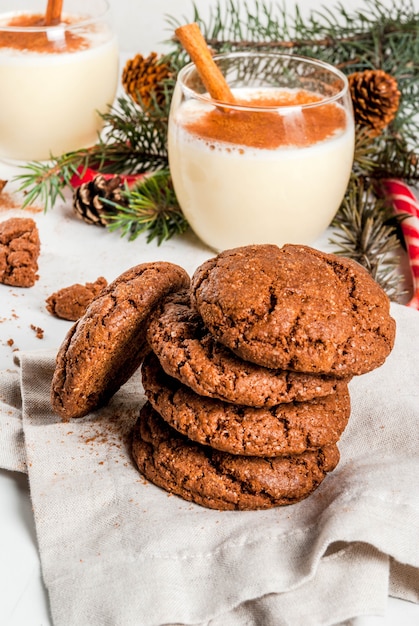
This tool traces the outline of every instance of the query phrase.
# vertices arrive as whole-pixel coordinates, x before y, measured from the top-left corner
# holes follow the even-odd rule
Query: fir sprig
[[[155,100],[153,108],[144,109],[139,106],[129,97],[122,96],[118,98],[117,105],[113,107],[109,113],[103,115],[105,125],[106,143],[105,153],[107,156],[109,147],[108,171],[120,173],[143,173],[160,169],[166,168],[168,163],[167,150],[167,131],[170,101],[171,93],[163,106],[159,106]]]
[[[361,178],[352,176],[342,205],[333,222],[335,229],[330,241],[336,248],[336,253],[352,258],[366,268],[388,294],[391,299],[398,300],[404,293],[401,285],[399,269],[400,261],[400,242],[397,232],[397,226],[402,218],[396,218],[386,202],[375,194],[375,189],[371,183],[365,181]]]
[[[63,188],[70,184],[73,168],[76,169],[71,157],[67,166],[61,161],[52,165],[41,162],[30,162],[24,166],[25,173],[16,177],[20,184],[19,191],[24,192],[24,200],[22,206],[24,208],[39,201],[43,206],[45,211],[54,206],[58,199],[65,200],[63,192]]]
[[[386,131],[380,136],[372,139],[367,128],[363,127],[357,127],[355,135],[355,150],[352,176],[376,179],[391,177],[403,179],[407,183],[416,184],[419,179],[419,158],[417,153],[412,149],[403,136]]]
[[[122,236],[126,236],[131,241],[137,238],[139,234],[147,232],[147,243],[155,239],[158,245],[176,234],[181,234],[187,230],[189,226],[180,208],[175,195],[168,170],[162,170],[148,177],[131,189],[126,187],[122,194],[125,203],[119,204],[106,199],[102,199],[105,204],[110,204],[115,212],[111,212],[107,218],[109,231],[120,231]]]

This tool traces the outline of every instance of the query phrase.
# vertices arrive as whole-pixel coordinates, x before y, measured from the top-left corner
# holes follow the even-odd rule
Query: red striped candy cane
[[[401,222],[401,228],[405,240],[413,282],[413,297],[406,305],[419,310],[419,206],[418,201],[415,196],[406,184],[397,179],[386,179],[380,181],[381,187],[385,193],[386,198],[392,203],[395,214],[402,214],[410,216]]]

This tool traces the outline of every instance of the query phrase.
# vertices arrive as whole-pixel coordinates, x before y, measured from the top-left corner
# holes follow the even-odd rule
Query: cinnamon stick
[[[175,33],[184,48],[189,54],[194,63],[203,83],[211,97],[215,100],[229,104],[235,103],[235,99],[222,73],[215,62],[199,27],[197,23],[190,23],[177,28]]]
[[[62,10],[63,0],[48,0],[47,5],[45,16],[45,25],[49,26],[52,25],[59,24],[61,20],[61,14]]]

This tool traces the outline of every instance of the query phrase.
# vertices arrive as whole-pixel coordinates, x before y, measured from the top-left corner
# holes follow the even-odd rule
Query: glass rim
[[[104,17],[110,11],[110,5],[108,0],[99,0],[103,5],[103,9],[98,11],[95,15],[90,15],[88,14],[79,21],[72,23],[68,23],[62,22],[58,24],[31,26],[18,26],[2,24],[0,22],[0,32],[20,33],[24,32],[39,33],[55,31],[71,30],[77,28],[83,27]],[[11,10],[6,12],[0,13],[0,18],[14,17],[19,16],[26,15],[39,12],[35,10],[25,9],[16,11]],[[63,10],[63,15],[66,15],[66,11]],[[67,12],[67,13],[71,14],[71,10]]]
[[[307,103],[286,105],[254,106],[250,104],[228,103],[221,100],[214,99],[205,94],[200,94],[186,85],[185,82],[186,76],[196,69],[195,62],[189,62],[178,72],[177,81],[179,81],[184,92],[197,100],[210,104],[222,105],[223,109],[258,111],[279,111],[284,112],[318,107],[337,101],[349,93],[349,83],[346,75],[334,66],[326,62],[307,56],[268,51],[238,51],[222,53],[212,56],[215,61],[227,58],[254,57],[260,56],[295,60],[309,64],[326,70],[343,81],[343,85],[342,89],[332,96],[326,96],[322,99],[318,101]]]

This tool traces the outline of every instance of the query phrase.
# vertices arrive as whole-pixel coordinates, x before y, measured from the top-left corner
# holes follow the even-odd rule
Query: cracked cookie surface
[[[256,245],[228,250],[205,262],[194,272],[191,284],[191,302],[214,337],[242,358],[267,367],[326,374],[342,377],[363,374],[381,365],[392,349],[395,337],[395,322],[389,312],[389,298],[365,269],[350,259],[320,252],[307,246],[287,245],[280,248],[274,245]]]
[[[126,271],[106,287],[88,307],[84,315],[72,326],[58,351],[51,389],[51,404],[53,409],[65,420],[85,415],[89,412],[107,403],[114,394],[132,375],[140,365],[149,348],[146,339],[146,332],[150,314],[161,299],[167,294],[189,285],[189,276],[182,267],[166,262],[156,262],[138,265]]]
[[[350,415],[350,400],[347,382],[338,383],[336,394],[303,402],[292,402],[279,404],[273,407],[258,408],[232,404],[217,399],[200,396],[177,380],[168,376],[161,367],[155,354],[149,353],[142,364],[142,379],[145,392],[150,403],[163,419],[179,432],[192,440],[225,452],[238,455],[272,457],[293,454],[298,454],[337,442],[345,429]]]
[[[174,430],[146,403],[141,410],[139,419],[133,431],[132,456],[139,470],[151,482],[169,492],[206,507],[221,510],[248,510],[265,509],[299,502],[311,494],[339,462],[339,451],[335,444],[299,455],[271,458],[252,457],[232,455],[192,442]]]
[[[154,314],[148,328],[148,341],[166,373],[176,378],[199,394],[249,406],[272,406],[284,402],[309,400],[336,392],[337,379],[333,377],[267,368],[239,358],[230,350],[215,340],[211,333],[206,329],[200,316],[190,305],[189,291],[183,290],[165,297]]]

